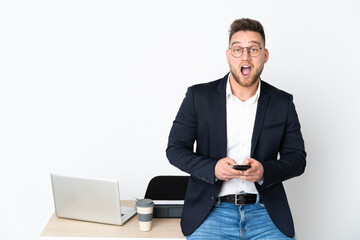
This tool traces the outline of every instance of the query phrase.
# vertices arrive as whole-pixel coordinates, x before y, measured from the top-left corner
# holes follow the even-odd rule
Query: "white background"
[[[169,130],[188,86],[221,78],[229,71],[224,55],[227,47],[229,26],[234,19],[245,17],[257,19],[264,24],[270,57],[262,76],[264,80],[293,94],[300,120],[308,154],[306,174],[285,183],[295,222],[298,239],[360,239],[359,146],[360,109],[357,95],[359,88],[360,5],[358,1],[189,1],[144,0],[134,1],[94,1],[84,0],[40,1],[0,0],[0,240],[20,240],[37,239],[54,210],[50,180],[51,172],[120,179],[121,198],[130,199],[143,196],[148,182],[155,175],[184,174],[168,163],[165,154]]]

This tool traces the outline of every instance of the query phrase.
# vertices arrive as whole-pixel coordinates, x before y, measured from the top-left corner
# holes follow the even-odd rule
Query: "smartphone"
[[[233,169],[240,170],[246,170],[252,167],[250,166],[252,165],[236,165],[232,166]]]

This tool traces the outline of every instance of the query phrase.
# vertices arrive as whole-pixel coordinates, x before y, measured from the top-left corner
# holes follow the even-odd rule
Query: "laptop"
[[[121,207],[120,202],[119,185],[117,180],[116,180],[82,177],[61,175],[59,174],[51,174],[51,179],[56,216],[60,218],[64,218],[115,225],[123,225],[136,214],[136,209],[131,207]]]

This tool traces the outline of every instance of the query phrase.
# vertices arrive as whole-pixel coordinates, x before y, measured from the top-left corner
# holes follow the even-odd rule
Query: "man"
[[[262,25],[257,21],[249,19],[238,19],[233,22],[230,29],[229,46],[225,55],[231,71],[223,78],[209,83],[192,86],[188,90],[171,129],[167,150],[167,156],[171,164],[191,175],[187,189],[181,223],[183,233],[191,239],[293,239],[295,234],[293,221],[282,182],[303,173],[306,165],[304,144],[292,95],[273,87],[260,79],[263,68],[269,57],[269,53],[265,46],[265,35]],[[252,166],[247,170],[235,170],[232,166],[241,164]],[[193,145],[196,140],[196,152],[193,152]]]

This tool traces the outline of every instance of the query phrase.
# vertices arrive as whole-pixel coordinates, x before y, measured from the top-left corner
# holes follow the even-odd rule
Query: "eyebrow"
[[[252,40],[254,41],[250,41],[250,43],[254,43],[259,45],[260,47],[261,45],[258,41]],[[240,44],[243,42],[237,41],[236,41],[232,43],[231,46],[232,46],[236,44]]]

